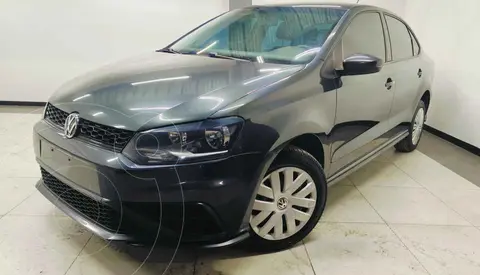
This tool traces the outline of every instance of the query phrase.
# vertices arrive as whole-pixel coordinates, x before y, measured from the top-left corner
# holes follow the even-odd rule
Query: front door
[[[335,125],[330,135],[332,147],[332,162],[329,174],[330,175],[371,151],[387,140],[388,138],[381,136],[391,128],[389,121],[390,111],[395,89],[395,84],[392,74],[392,69],[387,66],[379,72],[371,74],[350,76],[342,76],[337,87],[337,107]],[[380,13],[374,12],[365,12],[354,17],[342,38],[340,54],[336,54],[340,60],[357,53],[373,55],[386,61],[386,46],[385,33]]]

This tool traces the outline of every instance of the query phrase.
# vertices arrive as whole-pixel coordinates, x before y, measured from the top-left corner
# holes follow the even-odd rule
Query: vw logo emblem
[[[76,135],[78,127],[79,119],[79,114],[77,113],[72,113],[66,118],[64,128],[64,136],[69,139],[74,137]]]
[[[277,206],[279,210],[283,210],[287,208],[288,204],[288,199],[285,197],[283,197],[279,199],[277,203]]]

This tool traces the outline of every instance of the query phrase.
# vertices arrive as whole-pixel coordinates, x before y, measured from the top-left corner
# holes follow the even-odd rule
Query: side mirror
[[[343,70],[336,71],[341,75],[360,75],[376,73],[380,71],[383,65],[383,60],[374,56],[365,54],[355,54],[346,58],[343,62]]]

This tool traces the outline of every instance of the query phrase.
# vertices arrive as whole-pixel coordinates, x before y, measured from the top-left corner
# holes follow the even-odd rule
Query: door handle
[[[390,90],[393,86],[395,82],[390,78],[388,78],[386,83],[385,84],[385,88],[386,86],[387,90]]]
[[[420,79],[422,76],[423,72],[420,68],[417,73],[417,75]]]

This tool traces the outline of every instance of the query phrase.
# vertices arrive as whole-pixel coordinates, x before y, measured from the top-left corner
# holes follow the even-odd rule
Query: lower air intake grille
[[[110,207],[94,200],[65,184],[53,176],[41,167],[42,178],[46,187],[55,194],[55,195],[77,211],[89,218],[95,223],[111,231],[120,232],[119,228],[120,226],[120,215]]]

